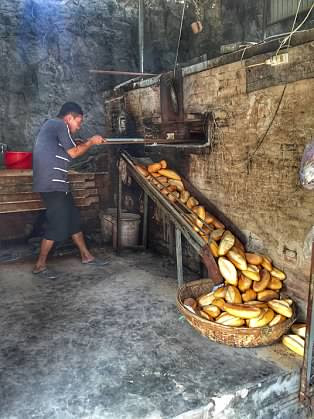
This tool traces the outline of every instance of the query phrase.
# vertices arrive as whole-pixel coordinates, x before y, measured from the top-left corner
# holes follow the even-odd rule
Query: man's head
[[[68,126],[71,133],[73,134],[79,130],[83,121],[83,111],[81,107],[77,103],[73,102],[67,102],[62,105],[62,106],[57,116],[58,117],[64,120]]]

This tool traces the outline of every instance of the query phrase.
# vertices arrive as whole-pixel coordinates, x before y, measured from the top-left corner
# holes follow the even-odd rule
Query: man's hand
[[[102,136],[98,135],[94,135],[94,136],[90,138],[90,141],[92,145],[98,145],[105,144],[107,141]]]

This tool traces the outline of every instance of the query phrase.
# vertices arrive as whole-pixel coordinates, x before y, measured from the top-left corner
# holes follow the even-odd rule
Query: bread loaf
[[[208,305],[210,305],[215,298],[214,294],[215,293],[212,292],[202,295],[199,297],[197,299],[198,304],[202,307]]]
[[[205,214],[205,221],[207,224],[211,224],[214,221],[215,217],[207,212]]]
[[[158,178],[161,177],[159,173],[157,172],[153,172],[149,174],[154,178]]]
[[[253,286],[253,290],[256,292],[260,292],[266,289],[268,286],[270,282],[271,278],[269,271],[265,270],[267,269],[262,269],[260,273],[260,281],[254,281]]]
[[[176,201],[179,197],[179,192],[177,191],[173,191],[175,192],[169,193],[170,194],[166,197],[170,200],[169,201],[173,202],[177,202]]]
[[[180,195],[180,200],[184,205],[187,202],[190,196],[190,195],[189,191],[183,190]]]
[[[169,191],[168,191],[167,187],[164,188],[160,190],[162,191],[160,191],[162,195],[166,195],[164,196],[168,195]]]
[[[166,160],[162,160],[158,163],[160,164],[162,169],[166,169],[167,168],[167,164]]]
[[[177,180],[173,179],[168,179],[169,184],[175,186],[178,191],[182,192],[184,190],[184,186],[182,182],[182,181]]]
[[[282,342],[288,348],[301,356],[304,356],[304,347],[305,341],[299,336],[294,334],[290,334],[283,337]]]
[[[237,269],[242,270],[246,270],[247,268],[247,264],[246,260],[241,253],[240,249],[239,251],[234,245],[231,250],[228,251],[227,256],[230,261],[234,264]]]
[[[158,172],[161,168],[161,164],[159,163],[154,163],[149,165],[148,165],[147,169],[149,173],[151,173]]]
[[[245,302],[245,304],[257,307],[258,308],[268,308],[268,306],[267,302],[263,302],[254,300],[250,300],[252,301]]]
[[[160,175],[165,176],[170,179],[179,180],[180,182],[181,178],[175,171],[167,169],[160,169],[162,168],[158,169]]]
[[[223,256],[227,254],[229,250],[233,247],[235,242],[235,238],[233,234],[228,230],[226,230],[223,234],[223,235],[219,244],[218,253],[219,256]]]
[[[214,217],[213,221],[212,222],[216,229],[225,229],[225,225],[218,220],[218,219]]]
[[[289,305],[283,304],[285,303],[281,300],[275,299],[271,299],[273,300],[268,302],[269,307],[273,309],[276,313],[281,314],[286,317],[291,318],[293,313],[292,309]],[[276,292],[274,291],[273,291],[271,292]]]
[[[214,297],[217,298],[225,298],[227,290],[227,287],[226,286],[218,288],[214,292]]]
[[[250,279],[241,274],[240,275],[238,282],[238,287],[241,292],[244,292],[251,288],[252,282],[254,282]]]
[[[135,165],[136,170],[141,174],[146,177],[150,174],[149,173],[145,167],[141,165]]]
[[[274,326],[280,323],[281,323],[287,319],[286,317],[280,314],[276,314],[273,319],[269,324],[269,326]]]
[[[199,202],[193,197],[191,195],[189,199],[188,199],[186,204],[189,209],[191,209],[199,204]]]
[[[270,289],[275,290],[280,290],[282,287],[283,286],[282,281],[277,278],[273,277],[271,277],[270,281],[267,287]]]
[[[173,192],[177,190],[175,189],[177,189],[175,185],[170,185],[170,183],[168,187],[167,185],[167,189],[169,192]]]
[[[216,229],[211,233],[210,237],[211,239],[217,241],[221,239],[224,233],[224,230],[222,229]]]
[[[224,257],[219,257],[218,262],[218,266],[221,274],[227,283],[234,285],[237,285],[238,280],[236,268],[234,266],[229,260]]]
[[[263,327],[269,324],[273,319],[275,315],[275,314],[273,310],[269,308],[268,309],[264,308],[262,312],[257,318],[253,318],[249,320],[248,325],[250,328],[255,327]]]
[[[260,255],[253,253],[245,253],[246,259],[249,264],[256,265],[260,265],[262,263],[263,259],[264,258]]]
[[[261,309],[260,309],[256,307],[243,304],[239,304],[227,303],[227,301],[224,305],[224,311],[236,317],[238,317],[244,319],[251,319],[260,316],[261,312],[262,312]]]
[[[292,329],[291,327],[293,333],[304,338],[306,337],[306,324],[304,323],[296,323],[292,325]]]
[[[241,272],[243,273],[242,274],[246,277],[254,281],[260,281],[260,277],[259,272],[254,272],[250,270],[245,270]]]
[[[200,310],[199,313],[202,317],[210,321],[214,321],[214,318],[213,318],[203,310]]]
[[[168,178],[164,176],[159,176],[158,178],[158,182],[164,184],[168,183]]]
[[[285,298],[281,299],[281,301],[287,303],[290,307],[293,303],[293,300],[290,298]]]
[[[216,305],[218,307],[222,310],[224,310],[224,308],[225,300],[222,298],[216,298],[212,301],[212,305]]]
[[[258,293],[257,294],[257,298],[259,301],[268,302],[269,302],[274,299],[278,299],[279,295],[276,291],[272,290],[265,290]],[[271,308],[273,308],[272,306]]]
[[[231,285],[230,284],[227,288],[226,292],[225,299],[228,303],[239,304],[243,303],[242,302],[242,298],[241,295],[239,291],[235,286]]]
[[[207,233],[205,234],[210,235],[211,233],[214,229],[215,228],[211,225],[207,226],[208,225],[203,225],[203,228],[202,226],[204,233]]]
[[[263,260],[261,264],[262,266],[263,267],[270,272],[271,272],[272,268],[272,260],[269,258],[265,256],[263,256]]]
[[[218,245],[215,240],[210,239],[209,242],[209,246],[212,253],[214,257],[218,257]]]
[[[215,318],[219,316],[221,312],[220,308],[218,306],[214,305],[209,305],[204,307],[203,306],[203,311],[204,311],[212,317]]]
[[[243,302],[253,301],[257,299],[256,298],[257,295],[255,291],[251,289],[248,289],[247,291],[242,294],[242,298]],[[255,282],[254,283],[255,285]]]
[[[236,236],[235,239],[235,247],[239,250],[240,250],[244,257],[245,257],[245,248],[244,246]]]
[[[231,314],[224,312],[217,318],[216,319],[216,323],[222,324],[226,326],[240,327],[244,325],[245,324],[245,320],[231,315]]]
[[[284,280],[286,277],[285,273],[278,269],[274,267],[273,267],[271,271],[271,274],[272,276],[277,278],[281,280]]]
[[[195,310],[197,306],[197,304],[196,300],[195,300],[192,298],[188,298],[184,300],[183,303],[185,306],[189,306],[191,307]]]

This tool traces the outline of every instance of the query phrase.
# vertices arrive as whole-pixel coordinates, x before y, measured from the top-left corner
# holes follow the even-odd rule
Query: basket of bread
[[[224,284],[215,291],[211,291],[213,283],[211,279],[205,279],[191,282],[186,284],[178,290],[177,299],[177,307],[190,324],[210,339],[229,345],[241,347],[251,347],[271,344],[283,336],[290,328],[296,318],[295,305],[291,299],[280,295],[286,276],[284,272],[274,266],[272,261],[269,257],[260,254],[247,252],[239,239],[216,217],[197,201],[186,188],[179,174],[169,168],[165,159],[147,166],[135,165],[136,170],[174,205],[185,208],[185,219],[208,247],[215,259]]]

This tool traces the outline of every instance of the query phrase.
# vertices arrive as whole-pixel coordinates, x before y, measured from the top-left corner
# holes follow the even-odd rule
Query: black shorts
[[[47,192],[41,193],[41,196],[46,208],[46,214],[47,224],[45,231],[44,238],[48,240],[61,241],[81,231],[80,222],[80,216],[78,208],[74,204],[73,198],[71,193],[55,191],[56,192]]]

